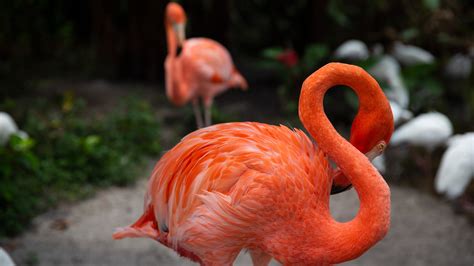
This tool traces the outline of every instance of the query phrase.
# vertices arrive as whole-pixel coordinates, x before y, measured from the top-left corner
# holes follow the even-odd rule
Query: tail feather
[[[247,90],[248,88],[248,84],[246,80],[238,71],[239,70],[234,69],[234,70],[231,77],[230,82],[231,87],[235,87],[240,88],[243,90]]]
[[[131,238],[143,237],[147,237],[158,241],[160,234],[157,225],[155,216],[154,215],[153,206],[150,204],[144,213],[136,222],[129,226],[125,227],[117,228],[112,236],[115,239],[121,239],[130,237]]]

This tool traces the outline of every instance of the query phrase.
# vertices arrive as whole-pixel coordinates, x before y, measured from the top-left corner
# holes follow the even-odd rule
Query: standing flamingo
[[[191,100],[192,102],[198,128],[204,127],[202,116],[199,104],[199,98],[202,99],[204,106],[204,122],[206,126],[211,125],[211,107],[215,96],[221,93],[230,87],[238,87],[245,90],[248,86],[246,81],[240,74],[235,67],[228,51],[220,44],[213,40],[205,38],[192,38],[185,41],[185,31],[186,15],[182,7],[176,3],[169,3],[166,8],[166,13],[165,26],[167,37],[168,54],[165,60],[165,81],[167,95],[171,102],[179,106],[185,104]],[[178,46],[182,47],[180,55],[178,55]]]
[[[113,236],[116,240],[126,237],[149,237],[175,250],[181,255],[205,265],[231,265],[242,248],[249,249],[254,265],[267,265],[272,257],[286,265],[327,265],[355,259],[384,237],[388,230],[390,221],[390,191],[386,183],[361,150],[370,157],[381,154],[390,139],[393,129],[393,120],[389,104],[377,82],[361,68],[339,63],[330,63],[308,77],[302,87],[299,106],[299,116],[316,143],[300,130],[252,122],[226,123],[198,130],[190,134],[163,156],[156,166],[149,181],[144,204],[144,213],[134,224],[117,230]],[[360,108],[351,128],[351,144],[338,134],[324,113],[323,100],[326,91],[337,85],[345,85],[354,89],[360,99]],[[333,173],[328,158],[332,159],[357,190],[360,200],[360,211],[352,221],[343,223],[333,220],[329,208],[329,199]]]

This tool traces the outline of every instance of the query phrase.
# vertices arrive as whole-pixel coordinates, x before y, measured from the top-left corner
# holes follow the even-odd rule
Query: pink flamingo
[[[185,40],[185,30],[186,16],[182,7],[176,3],[169,3],[166,8],[166,12],[165,27],[167,36],[168,54],[165,60],[165,71],[166,89],[167,95],[171,102],[179,106],[185,104],[191,100],[192,102],[198,128],[204,126],[198,98],[202,99],[204,106],[204,122],[206,126],[211,125],[211,107],[215,96],[221,93],[230,87],[238,87],[245,90],[248,86],[246,81],[240,74],[235,67],[228,51],[220,44],[213,40],[205,38],[193,38]],[[182,47],[180,55],[177,54],[178,45]]]
[[[242,249],[249,249],[254,265],[267,265],[272,257],[285,265],[329,265],[357,258],[386,235],[390,222],[390,190],[384,180],[361,151],[366,151],[368,157],[380,155],[389,141],[393,130],[393,118],[389,103],[375,80],[359,67],[337,63],[330,63],[309,76],[303,84],[299,104],[299,113],[301,120],[317,144],[300,130],[252,122],[229,123],[216,125],[195,131],[187,136],[171,150],[167,152],[157,164],[149,181],[144,204],[144,213],[134,224],[117,230],[113,236],[116,240],[126,237],[149,237],[175,250],[181,255],[204,265],[231,265]],[[351,132],[351,144],[338,134],[324,113],[323,100],[326,91],[335,85],[346,85],[356,91],[360,101],[360,108],[354,120]],[[335,221],[330,214],[329,205],[330,192],[334,174],[329,162],[329,157],[339,166],[340,172],[350,180],[358,193],[360,201],[360,211],[352,221],[343,223]]]

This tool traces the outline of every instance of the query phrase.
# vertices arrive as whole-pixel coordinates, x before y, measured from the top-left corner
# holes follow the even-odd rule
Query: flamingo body
[[[281,230],[282,219],[291,215],[304,217],[317,210],[322,210],[317,206],[327,200],[318,198],[315,194],[316,186],[322,186],[328,193],[331,186],[329,165],[323,153],[319,151],[311,140],[300,130],[293,131],[284,126],[275,126],[259,123],[244,122],[214,125],[194,132],[186,137],[177,145],[163,156],[155,168],[149,182],[146,196],[145,209],[153,210],[158,218],[153,233],[137,228],[127,228],[118,233],[118,237],[134,235],[154,238],[158,237],[159,241],[175,249],[184,249],[193,254],[201,254],[202,249],[225,245],[237,255],[242,248],[252,248],[255,244],[255,237],[262,226],[270,224],[269,231]],[[284,206],[277,217],[272,218],[264,214],[272,211],[270,206]],[[304,207],[299,206],[298,202],[289,202],[287,196],[299,201],[308,200],[314,202]],[[277,197],[269,197],[273,190],[285,190],[285,196]],[[285,226],[285,230],[301,230],[296,226]],[[291,184],[287,188],[279,187],[286,183]],[[236,241],[237,235],[244,239]]]
[[[190,134],[162,157],[155,167],[149,181],[144,203],[144,213],[134,224],[117,230],[112,237],[117,239],[128,237],[149,237],[173,249],[183,256],[205,265],[231,265],[242,249],[249,249],[254,264],[266,265],[272,257],[285,264],[314,265],[328,265],[356,258],[382,238],[388,230],[390,217],[390,194],[387,184],[361,151],[369,153],[368,158],[381,154],[393,131],[393,121],[389,104],[375,80],[359,67],[334,63],[319,69],[304,82],[300,98],[300,118],[318,144],[313,141],[300,130],[291,130],[287,127],[248,122],[220,124],[198,130]],[[324,114],[323,99],[325,92],[340,83],[356,89],[362,105],[353,123],[350,143],[340,136]],[[329,163],[328,156],[338,165],[340,176],[346,175],[360,195],[361,203],[359,214],[351,222],[339,223],[330,216],[329,199],[334,172]]]
[[[444,193],[448,198],[453,199],[459,197],[464,191],[474,176],[474,133],[465,133],[467,134],[453,136],[448,142],[448,148],[442,158],[441,163],[436,176],[435,183],[435,187],[438,193]]]
[[[213,98],[227,89],[231,87],[237,87],[246,88],[247,85],[245,80],[236,70],[229,52],[222,45],[215,41],[207,38],[192,38],[184,41],[181,55],[175,59],[174,73],[182,73],[181,77],[176,75],[172,77],[173,82],[182,84],[188,90],[183,98],[170,92],[169,97],[171,101],[177,105],[183,104],[192,99],[201,98],[206,102],[211,103]]]

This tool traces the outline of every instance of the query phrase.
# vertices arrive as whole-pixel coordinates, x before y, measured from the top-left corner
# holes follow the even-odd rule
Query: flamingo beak
[[[367,158],[371,161],[382,154],[384,151],[387,145],[386,145],[385,141],[379,141],[371,150],[365,154]],[[350,189],[352,186],[352,184],[346,185],[337,185],[333,184],[331,188],[331,195],[340,193]]]
[[[331,195],[337,194],[348,190],[352,187],[352,184],[350,184],[344,187],[342,186],[332,186],[331,191]]]
[[[378,144],[373,147],[370,151],[365,154],[367,158],[371,161],[382,154],[384,151],[387,145],[386,145],[385,141],[380,141]]]
[[[342,172],[339,167],[335,169],[333,183],[331,187],[331,194],[337,194],[345,191],[348,190],[352,187],[352,185]]]
[[[182,47],[183,44],[185,40],[185,24],[183,23],[177,23],[173,25],[173,27],[175,31],[177,36],[178,46]]]

